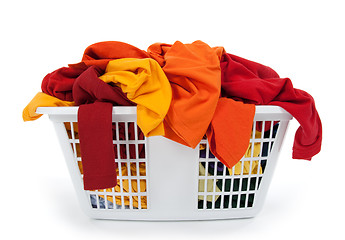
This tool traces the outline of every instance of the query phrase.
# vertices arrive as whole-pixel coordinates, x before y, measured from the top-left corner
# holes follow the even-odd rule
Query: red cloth
[[[84,190],[104,189],[114,187],[117,183],[115,157],[113,146],[112,125],[112,103],[97,102],[96,103],[88,104],[79,106],[78,115],[78,121],[79,137],[83,171]]]
[[[81,74],[90,66],[97,66],[100,74],[103,74],[109,61],[112,60],[122,58],[148,58],[150,57],[148,53],[133,46],[126,43],[115,41],[107,41],[93,44],[87,47],[84,52],[82,59],[82,61],[76,64],[69,64],[69,67],[63,67],[56,70],[51,73],[47,74],[44,78],[41,87],[43,92],[50,95],[58,98],[65,101],[73,101],[72,90],[73,85],[75,80]]]
[[[108,188],[116,186],[116,172],[115,157],[123,159],[132,158],[137,158],[134,144],[130,144],[128,154],[125,145],[121,145],[119,150],[120,156],[117,155],[117,147],[113,145],[113,136],[116,136],[116,129],[115,124],[112,124],[112,115],[109,106],[126,106],[133,106],[137,105],[129,100],[119,87],[107,84],[98,78],[100,72],[96,66],[91,66],[80,75],[75,81],[73,87],[73,95],[76,105],[80,105],[78,113],[78,117],[79,135],[82,163],[84,171],[84,190],[91,190]],[[119,140],[126,140],[125,130],[126,128],[124,124],[119,123]],[[128,139],[135,139],[135,132],[133,123],[128,123]],[[139,156],[141,159],[145,154],[145,150],[142,144],[138,144]],[[143,133],[138,128],[138,139],[144,139]],[[100,115],[98,118],[96,115]]]
[[[222,57],[221,63],[222,75],[222,96],[258,105],[276,105],[282,107],[296,118],[300,125],[296,132],[293,148],[293,159],[304,159],[309,160],[321,150],[322,134],[322,124],[315,106],[314,99],[307,92],[293,88],[292,81],[288,78],[280,78],[278,74],[270,68],[255,62],[226,53]]]
[[[62,67],[46,75],[43,80],[41,86],[42,91],[47,94],[58,98],[61,100],[68,101],[73,101],[72,90],[73,85],[76,78],[86,69],[85,67],[73,68],[66,67]]]
[[[129,100],[119,87],[105,83],[97,77],[104,72],[109,61],[114,59],[123,58],[148,58],[149,56],[146,52],[128,44],[114,41],[107,41],[93,44],[86,48],[81,62],[76,64],[70,64],[69,67],[64,67],[46,75],[42,82],[42,91],[50,95],[66,101],[75,101],[75,105],[90,104],[79,109],[87,109],[80,120],[79,118],[77,123],[85,126],[88,120],[87,113],[92,117],[94,115],[93,110],[98,108],[97,112],[107,114],[103,111],[109,111],[101,104],[91,104],[95,102],[108,102],[116,106],[133,106],[137,105]],[[96,162],[96,154],[102,152],[99,157],[98,165],[105,163],[109,167],[114,160],[114,148],[111,142],[103,146],[103,141],[94,141],[92,136],[99,136],[99,127],[103,125],[103,118],[94,118],[90,124],[94,126],[84,133],[78,132],[85,136],[89,136],[80,141],[81,152],[82,156],[82,164],[87,166],[95,166]],[[101,176],[108,176],[104,178],[100,177],[100,182],[93,182],[93,180],[84,180],[85,189],[93,188],[98,189],[104,188],[105,185],[109,185],[109,175],[105,168],[95,168],[94,172],[86,170],[84,174],[84,179],[92,179],[95,174]],[[125,140],[124,126],[119,125],[119,136],[120,140]],[[128,154],[122,145],[120,148],[120,156],[116,157],[126,158]],[[135,156],[135,150],[134,145],[130,145],[129,152],[130,157]],[[143,156],[145,150],[143,145],[139,145],[139,156]],[[129,135],[134,135],[134,128],[130,127],[132,123],[128,125]],[[91,142],[94,144],[92,150],[84,150],[88,148],[81,146],[88,146]],[[143,135],[139,128],[138,133],[138,139],[143,139]],[[112,121],[111,115],[107,115],[107,121]],[[110,133],[115,135],[115,125]],[[112,179],[116,179],[116,172]],[[110,185],[117,185],[112,181]],[[115,150],[117,155],[117,150],[115,145]]]
[[[121,88],[117,86],[108,84],[98,78],[100,75],[100,71],[96,66],[91,66],[80,75],[75,81],[73,88],[73,98],[76,105],[86,104],[96,102],[94,101],[109,102],[116,106],[135,106],[136,104],[131,101],[127,98],[126,94],[122,92]]]

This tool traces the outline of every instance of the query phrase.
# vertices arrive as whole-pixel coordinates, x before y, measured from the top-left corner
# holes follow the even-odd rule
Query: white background
[[[345,64],[344,6],[341,1],[201,1],[50,1],[2,1],[0,9],[1,35],[0,39],[1,83],[1,124],[0,213],[1,219],[0,234],[8,239],[17,239],[28,237],[35,239],[177,239],[311,239],[315,237],[333,239],[340,239],[343,235],[345,168],[344,140],[345,132],[343,128],[345,84],[344,74]],[[322,150],[311,162],[291,159],[294,133],[298,126],[297,120],[293,120],[288,131],[273,180],[263,210],[256,218],[243,220],[184,222],[136,222],[93,220],[86,217],[79,207],[52,124],[46,116],[34,122],[23,122],[21,116],[24,107],[40,89],[41,81],[46,74],[67,64],[79,62],[86,47],[93,43],[107,40],[122,41],[146,50],[149,45],[156,42],[172,43],[177,40],[187,44],[200,39],[212,46],[224,46],[227,52],[270,66],[282,76],[291,78],[295,88],[303,89],[313,96],[323,124],[323,141]]]

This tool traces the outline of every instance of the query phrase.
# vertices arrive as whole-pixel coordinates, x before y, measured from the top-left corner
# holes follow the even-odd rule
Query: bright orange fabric
[[[69,106],[73,106],[75,102],[63,101],[57,98],[41,92],[40,92],[35,95],[35,96],[24,109],[22,115],[23,120],[26,121],[30,121],[35,120],[41,117],[43,115],[41,114],[37,114],[35,110],[39,107],[48,107]]]
[[[213,47],[214,51],[215,50],[218,57],[219,61],[221,61],[223,54],[226,53],[226,52],[224,48],[225,47]]]
[[[229,168],[232,168],[244,155],[246,153],[251,135],[253,120],[255,113],[255,105],[251,104],[246,104],[227,98],[220,98],[218,102],[216,111],[214,115],[211,123],[207,132],[207,136],[211,152],[224,164]]]
[[[170,108],[164,122],[166,130],[165,137],[188,146],[195,148],[202,138],[206,131],[214,113],[220,93],[221,79],[220,63],[217,51],[201,41],[197,41],[190,44],[184,44],[178,41],[172,45],[157,43],[152,45],[148,48],[148,52],[162,67],[171,84],[173,97]]]
[[[106,41],[102,42],[99,42],[91,45],[86,48],[83,55],[82,59],[82,63],[88,66],[95,65],[104,71],[106,68],[109,61],[111,60],[123,58],[148,58],[150,57],[147,52],[133,46],[129,44],[117,41]],[[70,64],[69,66],[78,68],[79,64]]]

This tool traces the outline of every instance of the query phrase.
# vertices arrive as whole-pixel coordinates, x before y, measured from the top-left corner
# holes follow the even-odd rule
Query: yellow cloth
[[[122,91],[127,94],[127,98],[136,103],[137,103],[137,124],[146,136],[165,135],[163,121],[169,109],[172,97],[172,93],[171,86],[165,74],[158,63],[155,60],[147,58],[143,59],[125,58],[114,60],[109,62],[106,69],[106,73],[99,78],[107,83],[112,83],[122,88]]]
[[[23,120],[26,121],[30,121],[35,120],[41,117],[43,115],[41,114],[37,114],[35,110],[39,107],[48,107],[69,106],[73,106],[75,102],[63,101],[57,98],[41,92],[40,92],[35,95],[35,96],[24,109],[22,115]]]
[[[130,166],[131,176],[146,176],[146,168],[145,163],[139,163],[139,173],[137,173],[136,164],[137,163],[131,163]],[[128,192],[137,193],[138,191],[138,184],[137,180],[131,180],[131,191],[129,191],[129,180],[122,180],[122,189],[124,193]],[[146,192],[146,180],[142,179],[140,179],[140,184],[139,182],[140,189],[139,189],[141,193]],[[146,209],[147,207],[147,197],[142,195],[141,200],[141,208]],[[121,170],[122,172],[122,176],[128,176],[128,171],[127,164],[122,164]],[[137,208],[138,208],[138,198],[137,196],[133,196],[133,206]],[[124,197],[124,203],[122,204],[129,206],[130,202],[129,197]],[[118,180],[118,184],[115,188],[116,193],[121,191],[120,180]],[[121,205],[121,198],[122,197],[119,196],[115,197],[117,205]],[[118,171],[117,169],[117,174],[119,175]]]

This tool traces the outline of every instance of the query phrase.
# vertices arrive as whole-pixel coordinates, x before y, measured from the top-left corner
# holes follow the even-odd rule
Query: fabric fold
[[[234,55],[224,54],[221,62],[222,76],[222,96],[249,103],[259,105],[274,105],[279,106],[287,111],[300,123],[300,127],[297,129],[293,146],[293,153],[292,157],[295,159],[304,159],[309,160],[321,150],[322,134],[322,126],[320,118],[316,109],[314,99],[307,92],[294,88],[289,78],[280,78],[278,74],[270,68],[261,64]]]
[[[75,81],[73,88],[73,97],[75,101],[76,105],[86,104],[93,103],[97,101],[102,102],[109,102],[116,106],[135,106],[136,104],[128,99],[125,93],[121,89],[121,88],[115,85],[111,85],[106,83],[99,78],[100,74],[96,66],[91,66],[80,75]]]
[[[81,62],[88,66],[97,66],[100,70],[104,72],[107,66],[109,61],[117,59],[126,58],[150,58],[149,54],[145,51],[126,43],[117,41],[105,41],[103,42],[99,42],[91,45],[86,48],[83,55]],[[79,64],[70,64],[68,65],[73,68],[77,68],[80,66],[80,62]]]
[[[98,78],[99,74],[97,66],[91,66],[80,75],[75,81],[73,87],[73,97],[77,105],[79,105],[78,116],[78,131],[80,142],[80,148],[84,177],[84,190],[91,190],[109,188],[116,186],[116,174],[115,155],[113,141],[113,134],[112,111],[113,106],[133,106],[136,104],[129,100],[119,87],[107,84]],[[118,133],[121,137],[125,133]]]
[[[109,61],[122,58],[150,58],[149,54],[145,51],[139,49],[129,44],[117,41],[107,41],[103,42],[99,42],[91,45],[86,48],[82,57],[82,61],[75,64],[69,64],[68,67],[62,67],[46,75],[41,83],[42,92],[58,98],[65,101],[73,101],[73,94],[72,89],[75,81],[88,67],[93,66],[97,67],[99,73],[103,74]]]
[[[255,114],[255,105],[251,104],[246,104],[226,98],[220,98],[218,102],[216,110],[210,125],[207,131],[206,135],[208,139],[210,150],[218,159],[230,169],[237,164],[247,151],[252,130],[254,116]]]
[[[47,74],[44,78],[41,85],[42,92],[58,98],[65,101],[73,101],[73,95],[72,90],[75,79],[87,69],[87,67],[85,66],[80,66],[79,68],[75,68],[63,67],[56,70],[51,73]]]
[[[190,44],[184,44],[178,41],[172,45],[159,43],[151,45],[148,49],[150,56],[160,63],[171,85],[172,91],[172,99],[170,108],[164,121],[165,127],[165,137],[190,147],[195,148],[198,144],[204,135],[215,111],[220,92],[221,76],[219,59],[216,51],[201,41],[196,41]]]
[[[157,62],[149,58],[142,59],[126,58],[122,59],[114,60],[110,61],[106,69],[106,73],[99,78],[109,84],[114,84],[120,87],[127,96],[128,99],[137,104],[137,124],[143,132],[145,136],[165,135],[163,121],[169,109],[172,98],[172,92],[170,84],[162,69]]]
[[[74,102],[64,101],[57,98],[41,92],[38,92],[34,97],[23,110],[22,115],[23,120],[26,121],[32,121],[37,119],[41,117],[43,115],[41,114],[36,113],[37,108],[40,107],[61,107],[74,106],[75,104]]]
[[[117,183],[117,179],[115,159],[115,155],[113,146],[112,125],[112,109],[113,107],[111,103],[101,102],[95,102],[95,103],[80,105],[78,112],[78,125],[81,156],[84,176],[83,175],[84,187],[85,190],[90,190],[110,188],[115,187]]]

